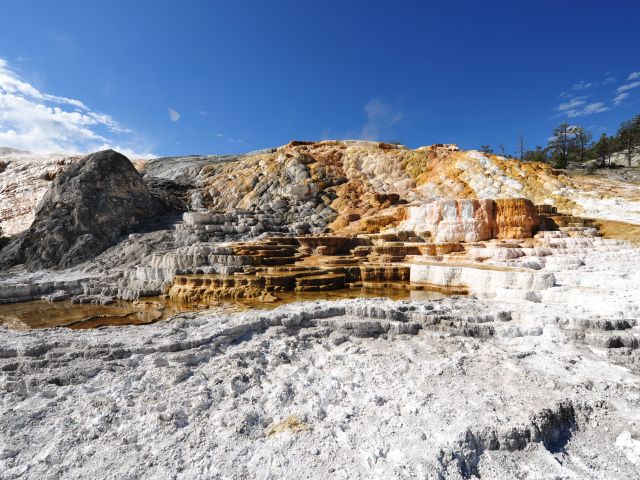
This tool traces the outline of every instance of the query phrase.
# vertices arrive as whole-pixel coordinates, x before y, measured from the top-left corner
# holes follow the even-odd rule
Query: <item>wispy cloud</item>
[[[72,98],[50,94],[41,91],[22,79],[18,74],[11,69],[5,59],[0,58],[0,146],[7,146],[37,152],[71,152],[84,153],[120,143],[126,145],[129,140],[122,135],[132,134],[131,130],[123,127],[110,116],[92,110],[79,100]],[[139,154],[144,157],[149,154]],[[113,139],[120,136],[119,140]]]
[[[581,81],[572,86],[572,89],[578,91],[585,90],[593,86],[594,84],[589,82]]]
[[[640,86],[640,81],[633,81],[633,82],[625,84],[622,85],[617,88],[617,92],[620,93],[636,88]]]
[[[602,102],[593,102],[586,105],[582,108],[574,112],[572,112],[568,115],[571,117],[585,116],[597,113],[608,111],[610,108]]]
[[[578,108],[587,103],[586,100],[587,97],[583,96],[574,98],[567,102],[562,103],[556,107],[556,110],[560,112],[565,112],[574,110]]]
[[[618,106],[619,105],[630,96],[628,95],[630,94],[622,92],[624,93],[620,93],[613,98],[613,101],[614,105]]]
[[[178,122],[180,118],[180,113],[174,109],[170,107],[167,108],[167,109],[170,120],[174,122]]]
[[[610,109],[602,102],[587,102],[587,96],[579,96],[581,97],[576,97],[555,107],[555,109],[558,113],[558,116],[564,115],[570,118],[585,116],[606,111]]]
[[[379,98],[373,98],[364,106],[364,110],[367,120],[360,134],[361,138],[367,140],[379,140],[381,135],[385,133],[388,129],[401,121],[404,115],[402,111]]]
[[[592,87],[600,86],[604,87],[615,83],[617,72],[610,71],[605,74],[605,79],[601,84],[597,84],[581,81],[572,86],[572,90],[576,92],[575,94],[564,92],[558,96],[565,101],[554,107],[555,117],[564,116],[571,118],[586,116],[604,112],[620,106],[630,97],[629,91],[640,87],[640,71],[632,72],[629,74],[625,83],[618,86],[613,93],[612,99],[605,101],[596,101],[591,97],[599,96],[604,93],[602,88],[596,89],[594,93],[583,92]]]
[[[208,112],[205,110],[199,110],[197,113],[202,116],[208,116]]]
[[[226,135],[223,133],[216,133],[215,136],[218,137],[223,137]]]

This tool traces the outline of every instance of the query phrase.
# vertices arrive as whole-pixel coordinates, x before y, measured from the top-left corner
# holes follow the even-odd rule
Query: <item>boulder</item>
[[[62,170],[53,181],[36,209],[35,218],[30,228],[18,236],[0,252],[0,268],[8,268],[15,265],[22,264],[30,268],[66,268],[94,257],[116,243],[129,233],[140,231],[157,221],[168,209],[160,200],[153,196],[140,175],[126,157],[112,150],[106,150],[91,154]]]

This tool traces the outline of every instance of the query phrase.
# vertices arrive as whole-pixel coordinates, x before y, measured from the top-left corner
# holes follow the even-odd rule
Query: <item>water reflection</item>
[[[266,303],[256,299],[248,299],[220,300],[208,305],[183,305],[174,303],[162,297],[152,297],[133,302],[117,301],[108,305],[74,304],[68,301],[55,302],[37,301],[0,305],[0,325],[13,329],[25,329],[55,327],[61,326],[76,329],[96,328],[106,326],[135,325],[147,324],[169,319],[178,313],[208,309],[222,313],[230,313],[253,309],[272,309],[285,304],[302,301],[349,299],[371,297],[384,297],[396,300],[408,299],[423,300],[431,300],[445,297],[441,292],[408,289],[408,285],[397,285],[404,288],[351,288],[331,291],[299,293],[295,292],[277,292],[277,300]]]

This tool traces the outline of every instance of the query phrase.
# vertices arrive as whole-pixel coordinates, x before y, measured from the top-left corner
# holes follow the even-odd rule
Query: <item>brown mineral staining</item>
[[[210,210],[247,209],[269,206],[275,210],[286,211],[293,203],[316,201],[315,214],[329,221],[325,223],[333,232],[376,233],[402,222],[406,206],[426,204],[438,198],[458,199],[501,198],[526,197],[539,203],[556,197],[555,192],[564,187],[564,177],[558,175],[547,165],[520,162],[493,155],[485,156],[476,152],[462,152],[453,145],[434,145],[413,150],[400,146],[381,145],[377,142],[359,142],[337,141],[307,142],[295,141],[269,152],[245,156],[234,162],[214,162],[201,169],[203,206]]]
[[[180,312],[195,308],[183,305],[172,304],[160,298],[152,298],[134,302],[118,301],[108,305],[90,304],[77,304],[66,301],[54,302],[43,301],[39,300],[12,304],[0,305],[0,325],[15,329],[45,328],[60,326],[76,329],[95,328],[105,326],[132,325],[139,325],[151,323],[168,318]]]
[[[520,239],[531,238],[538,227],[540,222],[536,208],[530,200],[521,198],[516,198],[512,199],[499,199],[495,201],[496,205],[496,232],[493,238],[504,239]]]
[[[618,239],[636,243],[636,244],[640,242],[640,226],[624,222],[607,220],[596,220],[594,223],[598,228],[604,238]]]

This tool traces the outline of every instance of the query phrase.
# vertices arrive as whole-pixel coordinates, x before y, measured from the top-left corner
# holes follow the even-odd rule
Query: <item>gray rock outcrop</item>
[[[140,231],[157,222],[168,209],[165,203],[153,195],[131,163],[126,157],[111,149],[91,154],[64,169],[55,179],[37,207],[34,221],[30,228],[21,234],[0,252],[0,268],[7,268],[17,265],[24,265],[30,268],[67,268],[94,257],[120,240],[127,234]]]

